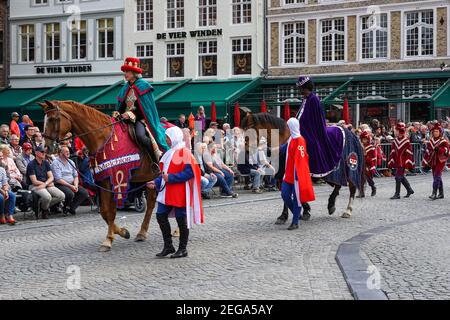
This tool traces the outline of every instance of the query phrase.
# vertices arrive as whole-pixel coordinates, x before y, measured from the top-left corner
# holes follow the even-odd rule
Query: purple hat
[[[310,77],[306,76],[300,76],[296,84],[297,86],[301,87],[305,85],[307,83],[311,81]]]

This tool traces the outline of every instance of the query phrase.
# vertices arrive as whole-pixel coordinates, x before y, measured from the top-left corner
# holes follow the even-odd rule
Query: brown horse
[[[40,104],[45,114],[44,134],[46,145],[50,147],[53,146],[55,141],[62,141],[67,133],[71,132],[82,140],[90,152],[94,153],[100,149],[106,142],[112,133],[111,120],[109,116],[85,105],[72,101],[46,101]],[[103,218],[108,226],[108,231],[106,239],[100,247],[100,251],[105,252],[110,250],[115,236],[117,234],[126,239],[130,239],[130,233],[124,228],[120,228],[115,224],[116,212],[116,206],[112,192],[108,192],[112,187],[108,179],[99,184],[104,190],[100,189],[100,211]],[[146,241],[148,230],[151,217],[156,201],[156,190],[147,189],[147,209],[140,230],[134,241]],[[153,173],[151,169],[152,161],[149,156],[144,156],[139,167],[130,182],[137,183],[145,183],[156,178],[157,174]]]
[[[278,146],[286,143],[290,135],[286,122],[282,119],[266,113],[260,113],[254,114],[249,110],[245,108],[241,108],[241,113],[245,113],[240,127],[244,130],[252,129],[256,131],[258,136],[262,129],[269,132],[268,138],[274,137],[273,132],[271,135],[270,131],[275,130],[274,133],[279,132],[279,140],[274,142],[276,143],[268,146],[276,153]],[[363,181],[357,185],[345,176],[350,192],[349,201],[346,209],[342,215],[343,218],[350,218],[352,214],[355,195],[357,189],[361,189],[361,185],[363,185]],[[334,181],[327,180],[328,176],[322,178],[334,188],[328,200],[328,212],[331,216],[336,210],[336,199],[342,186],[346,184],[340,184],[333,180]],[[362,147],[359,141],[356,137],[352,137],[352,133],[347,131],[348,135],[346,141],[346,147],[348,145],[353,150],[359,149],[359,154],[363,154]],[[363,159],[358,159],[357,169],[360,173],[361,179],[363,178],[364,163]],[[277,219],[277,224],[283,224],[287,219],[287,210],[284,210],[282,215]],[[347,159],[348,154],[343,154],[342,157]],[[302,204],[306,212],[305,204]]]

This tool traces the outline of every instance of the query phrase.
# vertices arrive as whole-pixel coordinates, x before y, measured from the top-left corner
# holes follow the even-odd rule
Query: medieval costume
[[[163,236],[164,242],[164,247],[161,253],[157,254],[158,257],[163,257],[175,252],[172,242],[172,237],[169,216],[175,216],[177,221],[180,232],[179,250],[170,257],[173,258],[187,257],[187,246],[189,234],[189,229],[194,224],[200,224],[204,222],[201,193],[201,172],[191,152],[185,146],[182,130],[177,127],[171,127],[166,130],[166,135],[170,138],[171,144],[171,148],[161,157],[160,166],[161,172],[168,175],[167,183],[161,176],[154,181],[158,191],[157,204],[157,220]]]
[[[344,133],[343,129],[337,126],[327,127],[325,117],[324,111],[322,107],[318,96],[312,92],[313,88],[313,83],[309,77],[300,77],[296,85],[306,92],[307,96],[303,98],[302,104],[296,117],[300,122],[300,126],[301,134],[306,141],[309,155],[311,160],[309,164],[312,177],[323,177],[329,174],[338,164],[341,159],[344,145]]]
[[[376,150],[375,146],[371,143],[371,134],[369,131],[365,131],[360,134],[360,139],[364,149],[365,167],[365,176],[366,180],[371,188],[371,196],[376,196],[376,189],[375,184],[373,178],[375,174],[376,170],[377,157]],[[364,191],[362,191],[360,197],[364,197]]]
[[[302,210],[302,204],[310,201],[314,201],[315,197],[310,174],[309,165],[309,159],[306,148],[306,140],[300,135],[299,121],[294,118],[290,118],[287,123],[291,133],[291,136],[288,141],[285,169],[285,173],[282,184],[281,193],[284,202],[293,214],[292,222],[288,230],[297,229]]]
[[[132,71],[138,78],[133,82],[129,81],[122,88],[117,98],[119,102],[117,107],[118,111],[121,115],[126,114],[130,123],[134,124],[135,128],[136,136],[138,143],[144,147],[155,162],[158,163],[160,152],[159,150],[166,151],[168,147],[165,141],[164,131],[160,123],[160,119],[158,113],[152,92],[154,89],[148,82],[142,79],[142,70],[139,66],[141,61],[136,58],[127,58],[124,65],[120,68],[124,72]],[[146,130],[146,125],[149,131]]]
[[[405,176],[405,169],[412,170],[414,167],[412,147],[409,139],[406,133],[406,125],[403,123],[398,123],[396,126],[397,136],[392,143],[391,148],[391,152],[389,158],[388,167],[391,169],[395,169],[395,173],[396,187],[395,193],[390,199],[400,199],[400,193],[401,183],[405,187],[407,191],[406,198],[407,198],[414,193],[408,181]]]
[[[442,175],[445,166],[449,155],[449,144],[447,140],[443,137],[443,132],[442,128],[439,123],[436,123],[431,131],[432,135],[429,142],[428,141],[426,152],[422,163],[424,167],[431,167],[433,175],[433,189],[432,194],[429,198],[433,200],[445,198],[444,197]],[[437,138],[435,135],[435,131],[439,134]],[[439,189],[439,195],[436,194]]]

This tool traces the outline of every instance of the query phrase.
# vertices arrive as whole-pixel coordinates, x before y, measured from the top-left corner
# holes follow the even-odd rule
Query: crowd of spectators
[[[11,115],[10,125],[4,124],[0,126],[0,224],[16,224],[13,216],[15,212],[33,210],[37,218],[47,219],[51,213],[61,213],[75,215],[78,207],[89,199],[90,194],[82,185],[92,188],[93,182],[92,172],[89,167],[88,151],[82,147],[77,151],[69,133],[68,139],[61,143],[56,154],[50,154],[44,146],[44,140],[39,128],[34,125],[29,116],[23,115],[21,123],[19,114],[15,112]],[[80,179],[78,172],[83,173],[83,179]]]

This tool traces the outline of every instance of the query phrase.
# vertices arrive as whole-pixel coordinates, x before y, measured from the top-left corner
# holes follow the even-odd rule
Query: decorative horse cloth
[[[94,180],[100,182],[109,178],[114,194],[114,198],[118,208],[123,208],[126,197],[129,190],[132,172],[140,167],[140,150],[129,134],[128,128],[126,124],[118,122],[113,118],[111,118],[112,123],[116,123],[111,127],[113,128],[111,136],[102,148],[96,153],[94,160]]]

